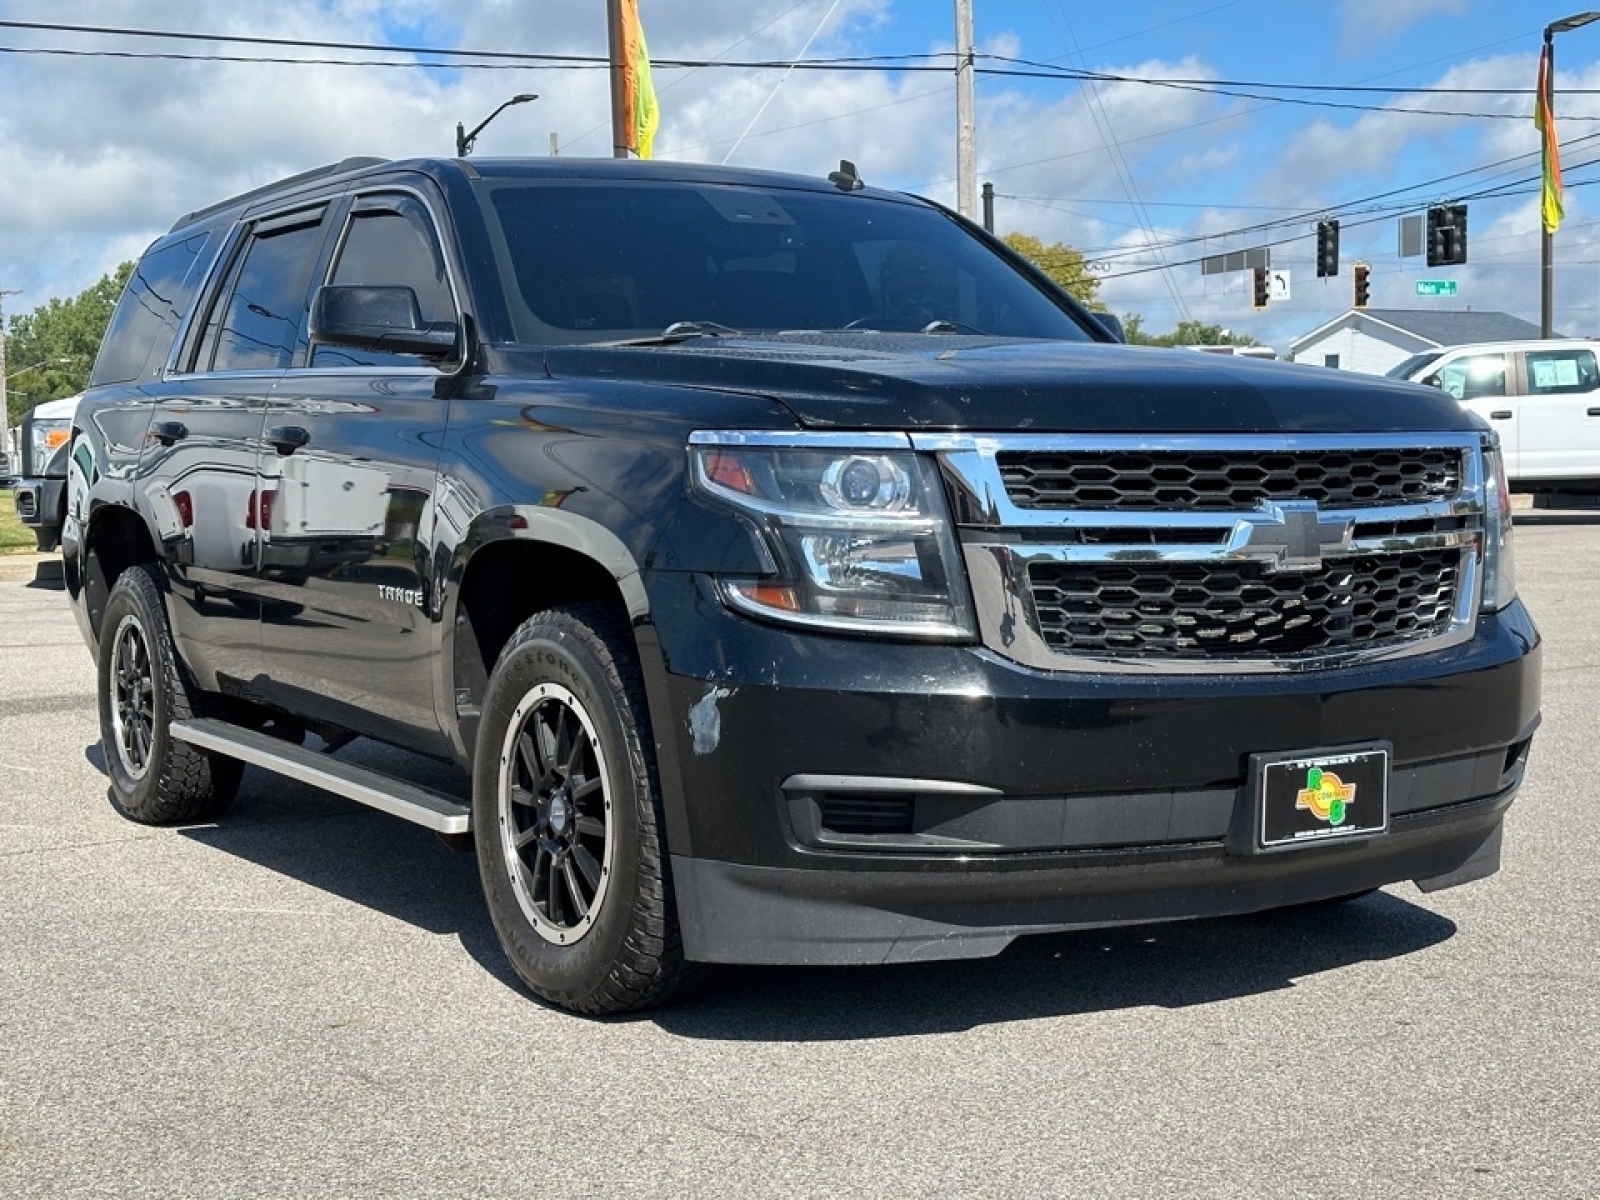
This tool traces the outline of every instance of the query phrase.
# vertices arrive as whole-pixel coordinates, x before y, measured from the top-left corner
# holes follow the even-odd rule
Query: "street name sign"
[[[1458,292],[1458,282],[1454,280],[1420,280],[1415,283],[1415,295],[1420,296],[1456,296]]]

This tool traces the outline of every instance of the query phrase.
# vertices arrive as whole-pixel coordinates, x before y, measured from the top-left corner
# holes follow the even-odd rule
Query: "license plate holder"
[[[1374,837],[1387,832],[1392,749],[1386,742],[1359,746],[1252,755],[1250,775],[1254,814],[1254,850],[1265,853],[1291,851],[1311,846]]]

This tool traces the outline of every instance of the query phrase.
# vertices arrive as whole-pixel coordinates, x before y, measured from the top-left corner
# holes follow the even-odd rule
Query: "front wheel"
[[[564,1008],[593,1015],[633,1011],[660,1004],[676,990],[686,974],[663,846],[661,804],[641,678],[630,632],[621,616],[607,606],[584,604],[536,614],[519,628],[502,651],[489,684],[476,744],[473,795],[475,842],[487,904],[499,938],[518,975],[537,995]]]

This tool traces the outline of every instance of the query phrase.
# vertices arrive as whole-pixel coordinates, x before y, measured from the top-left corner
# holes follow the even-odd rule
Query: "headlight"
[[[874,448],[870,437],[854,448],[744,443],[775,440],[769,435],[699,434],[691,445],[693,483],[700,492],[743,513],[758,527],[775,571],[763,578],[718,578],[723,600],[737,610],[785,622],[833,629],[936,638],[972,637],[971,606],[936,469],[931,461],[907,450]]]
[[[1482,609],[1488,612],[1498,611],[1509,605],[1516,596],[1512,547],[1512,514],[1509,487],[1498,446],[1485,451],[1485,528],[1483,562],[1484,583]]]
[[[32,472],[37,475],[45,474],[55,453],[66,445],[70,437],[71,420],[35,420],[31,426],[32,436],[30,467]]]

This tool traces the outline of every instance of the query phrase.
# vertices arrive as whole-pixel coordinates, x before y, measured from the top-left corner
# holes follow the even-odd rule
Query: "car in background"
[[[40,552],[53,551],[59,544],[66,496],[67,452],[79,395],[40,403],[24,415],[21,426],[21,458],[19,477],[15,482],[14,502],[20,521],[34,530]]]
[[[1387,372],[1388,376],[1436,386],[1489,423],[1499,436],[1512,490],[1527,492],[1600,493],[1600,341],[1555,339],[1459,345],[1413,355]]]

